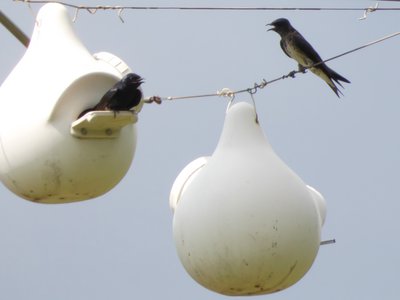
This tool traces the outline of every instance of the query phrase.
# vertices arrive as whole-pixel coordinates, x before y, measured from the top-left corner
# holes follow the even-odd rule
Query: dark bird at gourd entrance
[[[145,81],[140,76],[134,73],[130,73],[126,75],[119,81],[109,90],[107,91],[101,99],[98,104],[81,112],[78,117],[79,118],[91,111],[112,111],[116,112],[129,110],[139,104],[142,98],[142,93],[139,87]]]
[[[343,88],[343,87],[340,81],[350,83],[350,81],[333,70],[326,65],[318,54],[307,40],[294,28],[286,18],[279,18],[266,26],[273,26],[273,28],[267,29],[277,32],[281,38],[280,45],[285,54],[289,57],[297,61],[300,71],[305,71],[306,68],[311,70],[315,74],[324,80],[340,99],[342,93],[335,84],[335,82]]]

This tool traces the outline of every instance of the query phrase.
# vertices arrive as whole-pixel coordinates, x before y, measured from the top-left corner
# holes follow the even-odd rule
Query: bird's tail
[[[342,87],[344,86],[340,83],[340,81],[348,83],[352,83],[350,81],[325,65],[326,70],[327,74],[329,74],[331,79],[333,80]]]
[[[330,81],[327,81],[328,86],[334,91],[338,98],[341,98],[339,97],[344,95],[343,94],[335,84],[332,80],[328,80]],[[335,80],[339,85],[343,87],[340,83]]]
[[[319,74],[326,82],[340,99],[340,95],[344,95],[343,94],[338,88],[335,84],[335,82],[341,86],[343,88],[344,88],[340,81],[348,83],[350,83],[350,81],[333,70],[329,68],[326,64],[323,64],[321,68],[322,72],[325,76],[321,74]]]

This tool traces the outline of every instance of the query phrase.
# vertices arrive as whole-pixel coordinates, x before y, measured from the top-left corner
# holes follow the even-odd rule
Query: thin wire
[[[246,11],[269,10],[282,11],[291,11],[295,10],[304,11],[365,11],[367,8],[353,7],[348,8],[344,7],[206,7],[192,6],[194,7],[186,6],[120,6],[100,5],[94,6],[76,5],[61,1],[35,0],[12,0],[18,2],[22,2],[35,4],[56,3],[61,4],[65,6],[77,9],[92,10],[92,11],[103,10],[119,10],[119,11],[127,9],[138,10],[217,10]],[[400,7],[391,7],[389,8],[376,8],[376,10],[385,11],[393,11],[400,10]]]
[[[315,67],[321,64],[338,58],[343,56],[357,51],[370,46],[384,41],[394,37],[400,35],[400,31],[399,31],[368,43],[353,49],[327,59],[307,67],[304,67],[303,70],[294,70],[285,75],[276,78],[269,81],[264,79],[259,83],[255,83],[253,87],[234,91],[228,89],[224,89],[215,93],[197,95],[177,96],[162,97],[156,96],[149,97],[144,99],[144,103],[150,103],[155,102],[159,104],[165,100],[177,100],[184,99],[201,98],[217,96],[227,96],[231,98],[235,95],[241,93],[247,92],[251,95],[255,94],[258,90],[266,87],[266,86],[283,79],[291,78],[295,78],[295,75],[299,73],[305,73],[305,70]]]
[[[57,3],[68,7],[75,8],[76,10],[73,20],[76,20],[79,10],[86,9],[89,13],[94,14],[99,10],[117,10],[118,16],[123,23],[124,21],[121,15],[124,9],[128,9],[171,10],[292,10],[315,11],[364,11],[364,17],[359,19],[365,19],[367,14],[368,13],[380,10],[381,11],[389,11],[400,10],[400,7],[380,8],[378,6],[366,8],[358,8],[328,7],[324,8],[320,7],[190,7],[168,6],[116,6],[102,5],[92,6],[76,5],[61,1],[29,0],[12,0],[16,2],[21,2],[33,4]],[[240,90],[227,92],[223,90],[208,94],[184,96],[165,97],[153,96],[145,99],[145,103],[150,103],[155,102],[159,104],[164,100],[174,100],[196,98],[202,98],[216,96],[227,96],[231,98],[237,94],[247,92],[251,95],[255,94],[259,90],[270,84],[290,77],[295,79],[295,75],[299,73],[305,73],[306,70],[317,66],[320,64],[330,61],[388,39],[400,34],[400,31],[392,34],[340,54],[302,69],[303,70],[293,70],[287,74],[269,81],[263,79],[261,83],[255,83],[253,87]]]
[[[356,48],[343,53],[330,58],[324,61],[325,62],[327,62],[335,59],[340,57],[351,53],[357,51],[375,44],[379,43],[383,41],[391,38],[400,34],[400,32],[395,32],[395,33],[388,35],[379,39],[366,44]],[[323,62],[320,62],[320,63],[313,65],[315,66]]]

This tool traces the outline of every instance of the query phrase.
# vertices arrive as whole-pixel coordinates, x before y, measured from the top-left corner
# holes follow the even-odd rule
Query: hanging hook
[[[24,3],[26,3],[32,16],[35,21],[35,23],[38,27],[39,23],[37,19],[36,16],[36,15],[32,7],[30,2],[25,0],[24,1]]]
[[[228,103],[228,105],[226,111],[228,111],[232,105],[233,102],[235,98],[235,93],[230,93],[232,94],[227,95],[230,99]]]
[[[252,89],[249,88],[248,91],[251,97],[253,104],[255,115],[255,121],[258,125],[259,124],[258,117],[258,116],[255,100],[253,95],[257,92],[257,86],[256,86]]]
[[[253,88],[247,88],[246,91],[251,95],[255,94],[257,91],[256,87],[251,87]]]
[[[117,12],[117,14],[122,23],[125,23],[124,19],[122,17],[122,13],[124,9],[124,8],[119,6]]]
[[[363,20],[366,19],[368,14],[374,12],[378,9],[379,3],[378,1],[373,8],[372,6],[370,7],[369,7],[366,9],[364,11],[363,17],[358,18],[359,20]]]
[[[77,19],[79,12],[80,8],[78,6],[75,10],[74,16],[72,20],[72,21],[74,24]]]
[[[231,106],[233,101],[234,101],[235,96],[235,92],[228,88],[224,88],[221,90],[216,92],[216,95],[219,96],[225,97],[229,97],[230,99],[228,103],[227,110],[225,111],[228,111]]]

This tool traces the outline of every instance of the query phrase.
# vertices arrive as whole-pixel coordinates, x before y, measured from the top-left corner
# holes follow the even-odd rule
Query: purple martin
[[[120,111],[129,110],[139,104],[142,98],[142,93],[139,87],[145,81],[140,76],[134,73],[130,73],[126,75],[119,81],[109,90],[105,93],[98,104],[91,108],[86,109],[79,114],[78,118],[82,117],[82,116],[91,111],[112,111],[116,112]]]
[[[315,74],[324,80],[340,99],[340,94],[343,95],[342,93],[335,84],[335,82],[343,87],[339,81],[349,83],[351,82],[331,69],[324,63],[319,55],[310,44],[290,23],[286,18],[280,18],[267,25],[273,26],[270,30],[277,32],[281,38],[280,45],[285,54],[298,62],[299,70],[304,72],[307,67]]]

